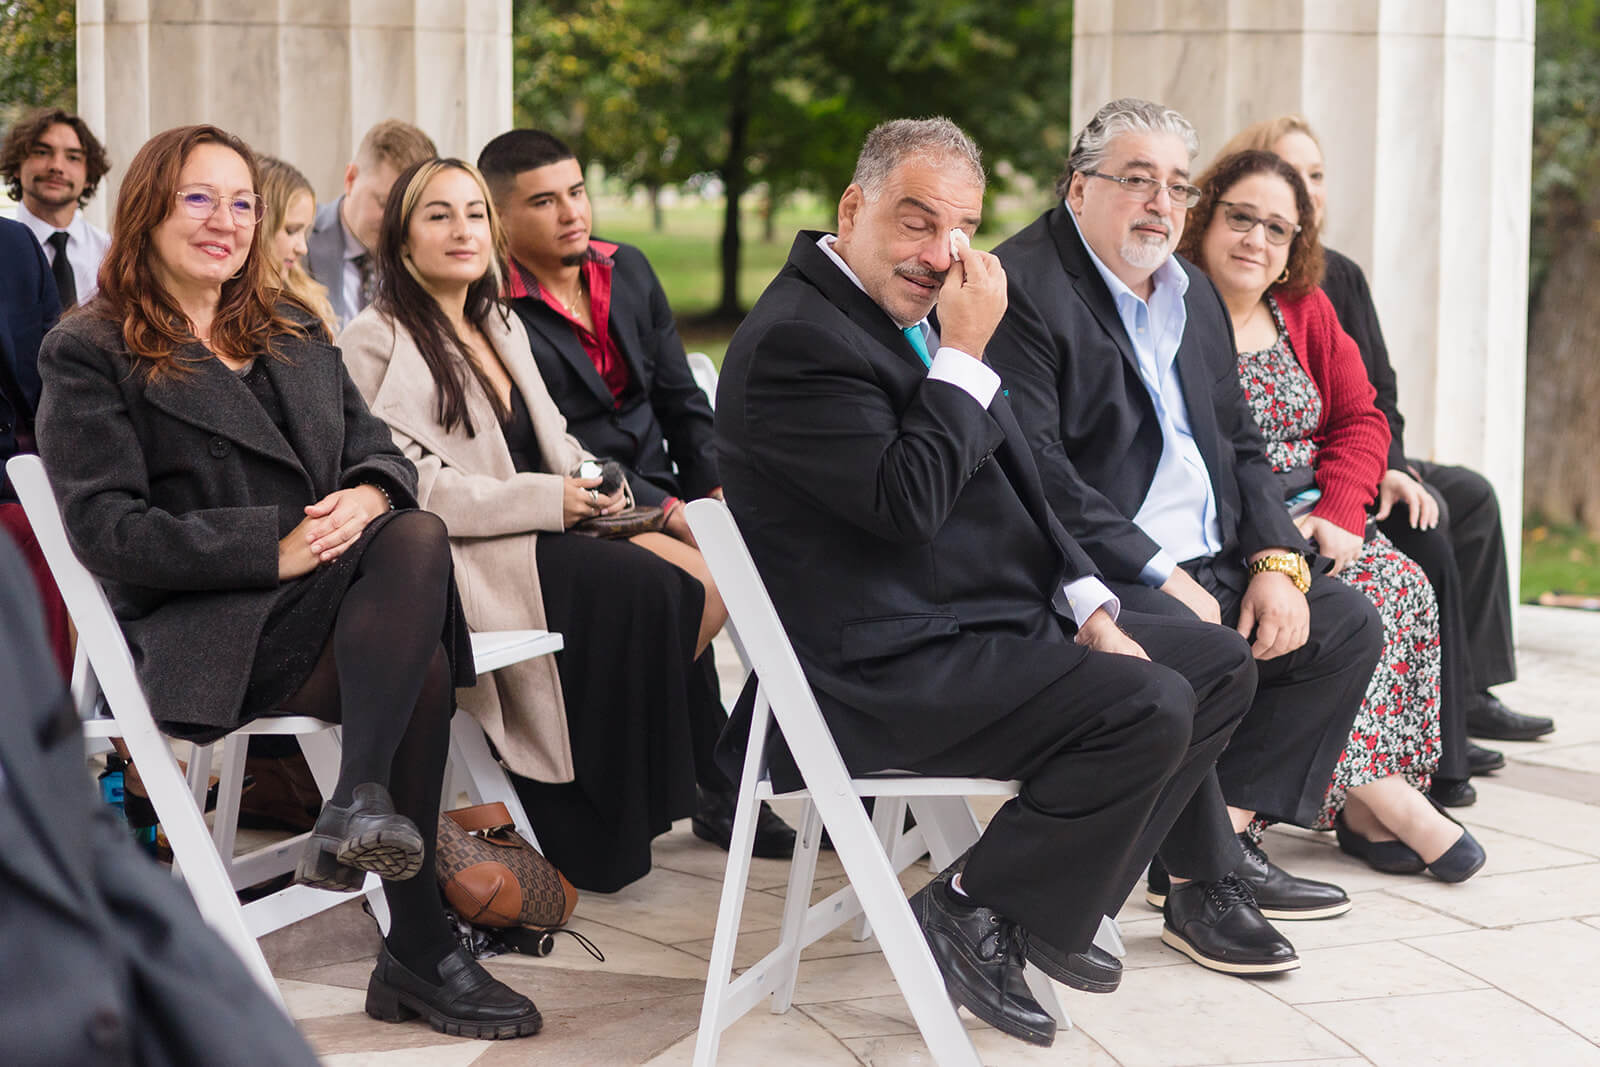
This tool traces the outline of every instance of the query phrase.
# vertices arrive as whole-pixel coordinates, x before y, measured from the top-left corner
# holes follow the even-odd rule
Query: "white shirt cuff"
[[[1097,577],[1089,576],[1068,583],[1062,588],[1068,609],[1078,627],[1082,626],[1096,610],[1104,608],[1114,622],[1118,618],[1120,611],[1120,601]]]
[[[999,375],[984,363],[952,347],[942,346],[933,359],[927,377],[954,385],[971,395],[986,410],[1001,383]]]
[[[1156,588],[1161,587],[1171,576],[1178,564],[1165,549],[1159,549],[1146,564],[1141,573],[1141,579],[1144,584]]]

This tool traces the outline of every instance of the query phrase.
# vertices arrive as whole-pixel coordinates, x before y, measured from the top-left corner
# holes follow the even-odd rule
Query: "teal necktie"
[[[931,367],[931,363],[920,323],[903,329],[904,334],[914,350],[926,367]]]

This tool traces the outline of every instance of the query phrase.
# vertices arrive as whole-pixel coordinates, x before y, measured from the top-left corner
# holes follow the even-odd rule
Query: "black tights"
[[[454,946],[435,875],[434,849],[454,697],[448,658],[441,641],[452,564],[444,524],[433,514],[408,510],[391,518],[373,534],[339,606],[333,634],[306,683],[281,708],[285,713],[310,715],[342,725],[341,770],[331,803],[349,804],[355,785],[373,781],[388,788],[398,811],[416,823],[425,843],[422,868],[414,878],[382,883],[392,918],[386,945],[399,962],[428,980],[437,980],[435,965]]]

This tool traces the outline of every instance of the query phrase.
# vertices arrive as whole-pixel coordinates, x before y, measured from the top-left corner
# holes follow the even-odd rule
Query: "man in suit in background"
[[[438,155],[434,143],[423,131],[405,122],[389,119],[374,125],[363,137],[353,161],[347,166],[342,197],[319,208],[308,242],[305,266],[311,276],[326,287],[340,328],[371,302],[376,282],[376,244],[389,192],[399,174],[414,163]]]
[[[56,288],[45,253],[22,223],[0,218],[0,526],[11,535],[34,577],[50,646],[63,678],[71,673],[71,651],[68,618],[62,599],[25,514],[2,467],[15,454],[36,452],[33,429],[41,388],[37,364],[39,347],[45,334],[55,325],[60,313]]]
[[[848,767],[859,774],[892,767],[930,774],[1022,779],[1022,793],[999,811],[967,857],[916,895],[912,906],[953,997],[991,1025],[1024,1040],[1048,1045],[1055,1027],[1022,983],[1023,959],[1075,988],[1108,993],[1120,980],[1120,964],[1090,944],[1101,915],[1114,911],[1211,766],[1253,693],[1254,667],[1242,640],[1220,628],[1122,613],[1090,561],[1051,513],[1031,455],[984,353],[1007,302],[999,261],[966,245],[980,220],[985,180],[977,146],[945,118],[888,122],[869,134],[838,210],[839,235],[801,232],[784,267],[735,334],[723,368],[716,416],[718,457],[729,503]],[[1292,949],[1262,921],[1250,946],[1271,971],[1297,966]],[[1239,858],[1236,850],[1214,871],[1179,871],[1223,880]],[[750,703],[748,689],[730,736]],[[938,302],[937,335],[928,317]]]
[[[9,1064],[177,1064],[222,1063],[244,1067],[314,1067],[317,1060],[286,1016],[253,981],[232,951],[205,924],[185,890],[135,846],[128,831],[94,795],[85,765],[82,735],[64,683],[50,663],[30,578],[10,544],[0,541],[0,704],[0,989],[0,1046]]]
[[[1358,590],[1308,568],[1309,549],[1293,523],[1239,383],[1231,319],[1204,273],[1172,254],[1198,190],[1188,183],[1197,143],[1192,126],[1175,110],[1129,98],[1105,105],[1076,139],[1055,207],[995,249],[1011,282],[1014,308],[990,347],[1044,479],[1052,507],[1109,579],[1110,588],[1131,608],[1225,624],[1252,641],[1260,678],[1254,705],[1216,766],[1222,792],[1254,873],[1246,877],[1264,914],[1275,919],[1324,918],[1349,908],[1338,887],[1293,877],[1272,864],[1244,831],[1256,815],[1308,826],[1315,819],[1382,647],[1380,617]],[[1169,930],[1196,888],[1172,885],[1153,864],[1149,897],[1163,904]]]
[[[60,108],[43,108],[23,116],[12,126],[0,151],[0,174],[12,199],[17,201],[16,220],[26,226],[45,251],[62,310],[87,302],[97,289],[97,273],[111,241],[107,232],[88,223],[81,210],[89,203],[110,166],[105,150],[83,119]]]
[[[592,239],[592,215],[582,166],[568,146],[548,132],[519,128],[492,139],[477,160],[494,197],[507,240],[510,261],[504,297],[527,329],[538,370],[571,431],[591,453],[622,464],[637,504],[662,507],[666,532],[686,544],[695,544],[682,507],[688,499],[723,495],[713,450],[713,424],[710,403],[692,376],[665,292],[644,255],[635,247]],[[702,768],[700,809],[692,821],[694,834],[726,849],[731,839],[737,791],[717,767]],[[696,664],[692,690],[697,731],[708,731],[706,749],[726,722],[712,650],[708,648]],[[758,820],[755,855],[781,858],[793,854],[794,831],[763,803]],[[668,559],[690,571],[716,596],[714,583],[695,554]]]

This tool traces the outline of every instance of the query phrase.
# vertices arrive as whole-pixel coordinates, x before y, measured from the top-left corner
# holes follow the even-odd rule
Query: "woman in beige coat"
[[[651,839],[696,810],[696,779],[717,774],[710,756],[715,734],[692,724],[688,697],[689,667],[722,621],[705,618],[706,589],[693,575],[635,544],[565,534],[579,520],[623,507],[623,491],[602,496],[598,480],[576,477],[579,462],[591,458],[569,434],[538,373],[522,325],[498,305],[497,226],[482,180],[470,165],[454,160],[428,160],[400,175],[386,210],[379,246],[379,286],[374,304],[350,323],[339,340],[354,381],[419,472],[419,504],[446,520],[466,619],[474,629],[548,628],[565,635],[562,653],[502,669],[489,684],[461,693],[462,705],[481,722],[509,767],[547,855],[579,888],[613,892],[649,871]]]

